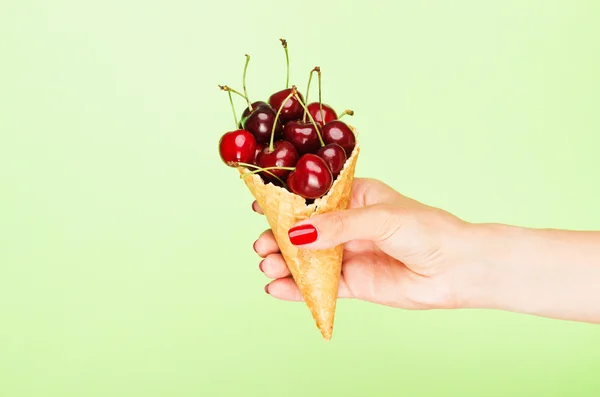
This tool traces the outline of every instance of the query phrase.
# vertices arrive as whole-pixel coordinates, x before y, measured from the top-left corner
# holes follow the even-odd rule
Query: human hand
[[[354,182],[349,209],[316,216],[302,222],[297,225],[311,224],[316,228],[318,237],[315,241],[301,246],[307,249],[327,249],[344,243],[344,256],[339,291],[339,298],[353,298],[380,304],[408,309],[455,308],[460,306],[460,274],[465,273],[467,251],[459,236],[466,233],[468,224],[447,212],[428,206],[402,195],[380,181],[356,178]],[[301,301],[302,297],[280,252],[272,232],[267,229],[254,244],[254,249],[263,259],[259,267],[268,277],[274,280],[264,288],[273,297],[284,300]],[[263,213],[255,201],[252,208],[259,213]]]

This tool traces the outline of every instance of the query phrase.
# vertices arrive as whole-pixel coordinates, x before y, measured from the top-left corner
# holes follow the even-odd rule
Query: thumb
[[[376,242],[386,239],[402,226],[400,210],[393,206],[379,204],[346,210],[330,212],[312,217],[297,224],[289,230],[288,235],[291,243],[306,249],[328,249],[352,240],[370,240]]]

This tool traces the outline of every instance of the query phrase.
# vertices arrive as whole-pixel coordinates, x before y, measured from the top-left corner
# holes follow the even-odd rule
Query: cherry
[[[287,179],[287,185],[292,192],[306,199],[316,199],[326,194],[331,187],[333,182],[333,177],[330,169],[326,162],[320,157],[311,153],[301,156],[296,165],[295,170],[290,173]]]
[[[319,147],[326,146],[322,138],[320,128],[308,111],[308,110],[302,101],[300,103],[304,111],[304,116],[308,115],[311,122],[309,123],[300,120],[288,122],[284,128],[284,138],[293,143],[300,155],[308,153],[314,153]],[[300,99],[297,92],[293,94],[295,98]]]
[[[294,167],[299,159],[299,154],[293,145],[289,142],[282,140],[274,142],[271,146],[267,146],[259,152],[256,158],[256,165],[262,168],[279,167]],[[276,170],[269,171],[278,178],[285,179],[289,173],[289,170],[283,169],[276,169]],[[276,179],[270,174],[265,172],[261,172],[261,176],[267,181],[276,182]]]
[[[235,167],[243,165],[239,163],[249,163],[254,161],[257,142],[253,134],[246,130],[238,128],[238,129],[225,133],[219,140],[219,153],[224,163],[231,167]],[[236,127],[238,126],[238,122],[234,105],[231,94],[233,90],[231,90],[226,86],[220,86],[221,89],[228,92],[229,99]]]
[[[302,94],[298,93],[299,100],[297,97],[292,97],[286,100],[292,92],[291,87],[277,92],[270,96],[269,101],[270,106],[274,109],[278,109],[281,108],[280,118],[284,124],[292,120],[296,120],[301,118],[303,114],[303,108],[299,101],[303,101]]]
[[[219,141],[219,150],[221,158],[225,164],[231,167],[237,167],[241,163],[249,163],[253,162],[255,157],[256,143],[255,137],[249,131],[238,129],[224,134]]]
[[[318,102],[314,102],[307,105],[307,107],[309,112],[313,117],[318,124],[322,126],[327,123],[334,120],[338,119],[337,114],[333,108],[328,105],[324,104],[319,104]]]
[[[339,144],[345,151],[348,157],[351,154],[355,147],[356,141],[355,135],[348,125],[339,120],[334,120],[325,124],[322,131],[323,135],[323,139],[326,144],[335,143]]]
[[[292,143],[300,155],[308,153],[314,153],[321,145],[318,132],[316,126],[309,122],[304,122],[299,120],[297,121],[291,121],[286,124],[283,130],[283,135],[284,139]]]
[[[331,171],[334,178],[338,176],[344,165],[347,159],[347,156],[345,151],[340,145],[335,143],[332,143],[318,149],[316,155],[322,158],[328,165]]]
[[[269,142],[273,133],[275,138],[280,137],[283,127],[279,119],[276,120],[276,112],[267,104],[254,107],[253,105],[254,110],[244,119],[242,120],[243,128],[253,133],[256,138],[257,142]]]
[[[267,145],[262,143],[257,143],[256,145],[254,158],[253,159],[252,164],[257,164],[257,157],[260,152],[267,147]]]
[[[272,109],[270,105],[267,103],[263,101],[256,101],[251,104],[252,109],[251,111],[249,106],[244,111],[241,116],[242,120],[246,118],[254,111],[260,108],[264,108],[264,107]]]

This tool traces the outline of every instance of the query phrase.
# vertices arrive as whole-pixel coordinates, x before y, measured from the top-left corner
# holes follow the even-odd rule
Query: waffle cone
[[[321,250],[305,250],[290,244],[288,230],[297,223],[310,217],[333,211],[347,209],[350,201],[356,163],[360,149],[357,141],[356,146],[327,194],[308,206],[303,198],[271,183],[265,184],[258,174],[246,175],[250,171],[245,168],[238,168],[248,188],[262,209],[273,232],[275,239],[307,306],[312,314],[317,326],[325,340],[331,340],[333,327],[343,255],[343,245],[331,249]]]

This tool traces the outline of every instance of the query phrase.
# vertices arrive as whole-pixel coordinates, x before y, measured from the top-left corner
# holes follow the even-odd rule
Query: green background
[[[303,304],[275,301],[262,291],[267,279],[258,270],[258,258],[250,247],[267,222],[249,209],[252,199],[235,172],[221,164],[216,145],[221,134],[234,127],[227,97],[216,84],[240,87],[245,52],[252,55],[248,78],[251,99],[264,99],[285,84],[285,60],[278,39],[285,36],[290,46],[292,82],[304,90],[309,70],[317,64],[323,69],[323,100],[339,109],[350,108],[357,112],[351,122],[360,130],[362,149],[357,175],[380,178],[407,195],[448,210],[468,220],[575,229],[600,229],[598,173],[600,166],[600,7],[596,1],[306,1],[13,0],[0,5],[0,393],[1,397],[164,396],[598,396],[600,385],[600,327],[491,311],[408,312],[351,301],[340,301],[333,341],[324,343]]]

